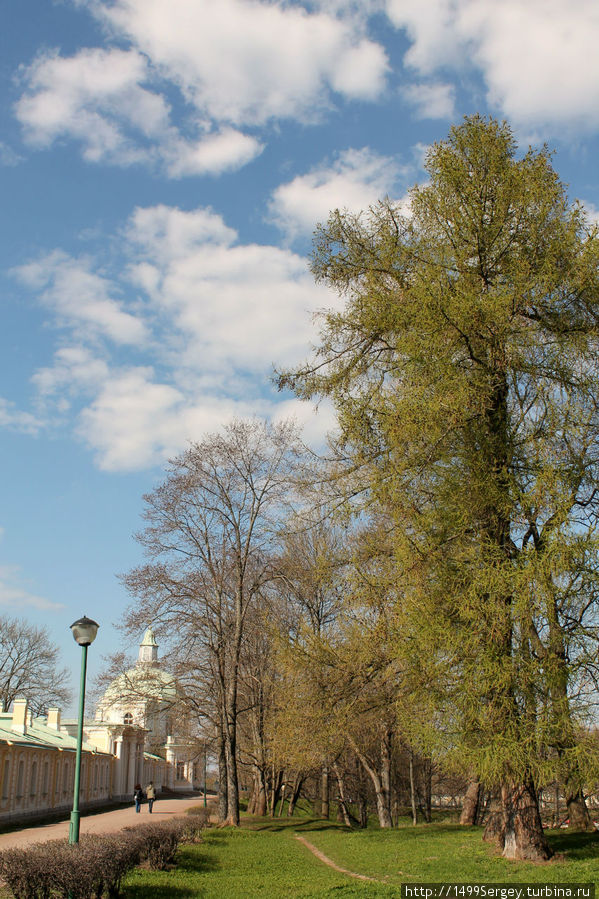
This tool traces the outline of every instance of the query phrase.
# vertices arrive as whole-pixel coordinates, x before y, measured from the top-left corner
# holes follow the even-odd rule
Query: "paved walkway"
[[[80,834],[114,833],[125,827],[152,820],[159,821],[184,814],[186,809],[192,806],[203,806],[203,796],[188,797],[162,798],[156,800],[152,815],[149,815],[147,803],[142,806],[141,812],[137,814],[134,806],[82,816],[80,820]],[[6,833],[0,833],[0,851],[7,848],[18,847],[54,839],[67,839],[69,832],[69,820],[28,827]]]

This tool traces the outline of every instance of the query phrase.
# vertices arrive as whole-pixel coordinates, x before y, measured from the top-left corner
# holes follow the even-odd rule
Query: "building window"
[[[132,725],[133,723],[133,717],[132,713],[129,712],[124,715],[124,717],[123,721],[125,725]]]
[[[47,760],[44,764],[43,772],[42,787],[42,795],[46,797],[48,791],[49,764]]]
[[[17,788],[16,792],[17,798],[21,798],[23,796],[24,778],[24,761],[20,759],[18,767],[17,784]]]
[[[176,780],[185,780],[185,762],[176,762]]]
[[[37,784],[38,764],[35,760],[32,765],[30,781],[30,796],[33,797],[36,795],[37,789]]]
[[[3,786],[2,791],[2,797],[4,800],[8,799],[9,793],[10,766],[10,760],[6,759],[4,766]]]

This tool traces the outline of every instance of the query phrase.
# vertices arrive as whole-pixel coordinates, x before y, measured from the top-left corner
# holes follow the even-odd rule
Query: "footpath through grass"
[[[440,823],[388,830],[374,829],[351,831],[332,822],[312,819],[247,819],[240,829],[208,829],[203,844],[181,847],[176,870],[165,872],[136,871],[128,877],[123,892],[125,899],[183,899],[187,897],[205,897],[209,899],[297,898],[332,899],[344,897],[399,897],[401,883],[439,882],[555,884],[576,883],[599,883],[599,834],[570,834],[564,831],[549,832],[548,837],[557,857],[545,865],[504,860],[482,841],[481,830]],[[294,837],[300,834],[342,868],[374,878],[377,884],[355,880],[326,866]]]

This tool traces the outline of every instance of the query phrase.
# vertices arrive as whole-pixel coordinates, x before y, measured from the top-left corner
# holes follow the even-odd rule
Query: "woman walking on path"
[[[134,795],[133,793],[135,804],[135,809],[138,814],[140,812],[141,804],[143,797],[143,792],[142,788],[140,784],[136,784],[134,788]]]
[[[153,806],[156,796],[155,789],[152,781],[150,781],[146,788],[146,795],[148,802],[149,809],[149,813],[152,813]]]

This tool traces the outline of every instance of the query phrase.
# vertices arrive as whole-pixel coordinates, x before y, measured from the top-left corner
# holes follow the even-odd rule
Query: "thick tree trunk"
[[[468,785],[463,804],[460,820],[460,825],[471,826],[477,824],[480,805],[482,788],[479,780],[471,780]]]
[[[566,802],[568,811],[569,823],[569,829],[580,831],[594,831],[595,829],[588,810],[582,789],[568,789],[568,784],[566,784]]]
[[[540,815],[536,790],[532,781],[528,779],[525,783],[503,785],[501,793],[502,799],[503,824],[502,841],[504,858],[540,861],[549,859],[552,854],[546,841]]]
[[[253,812],[257,817],[264,817],[267,812],[267,802],[266,779],[264,768],[258,768],[256,776],[256,795]]]
[[[493,794],[489,802],[489,810],[483,834],[483,840],[497,844],[503,850],[503,832],[504,832],[502,803],[500,794]]]

